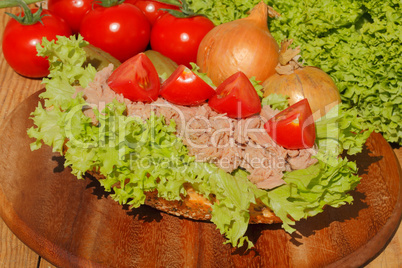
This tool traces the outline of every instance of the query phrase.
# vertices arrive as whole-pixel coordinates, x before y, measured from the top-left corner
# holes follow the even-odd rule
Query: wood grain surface
[[[258,249],[274,249],[277,254],[268,256],[264,250],[260,253],[252,252],[246,258],[238,251],[230,249],[228,245],[222,245],[223,239],[212,224],[195,222],[163,214],[149,208],[142,208],[134,212],[130,212],[103,196],[93,181],[78,181],[68,175],[68,169],[58,173],[53,172],[57,165],[57,157],[48,159],[47,165],[41,157],[34,158],[20,155],[24,147],[22,142],[2,152],[1,172],[8,172],[13,165],[29,179],[35,172],[50,172],[40,184],[29,187],[8,183],[8,189],[2,200],[2,210],[6,220],[20,218],[20,222],[0,221],[0,267],[54,267],[63,263],[56,261],[66,255],[72,264],[87,264],[82,256],[97,257],[98,252],[106,250],[96,247],[106,244],[109,249],[124,248],[125,251],[115,253],[111,256],[103,255],[118,263],[123,261],[136,252],[142,252],[142,256],[132,259],[132,267],[141,264],[150,264],[156,262],[155,253],[150,249],[157,248],[160,266],[190,266],[196,260],[200,266],[205,267],[216,265],[230,266],[235,263],[239,266],[251,265],[256,258],[262,266],[274,265],[280,259],[285,266],[291,266],[295,260],[299,266],[319,267],[320,263],[310,263],[307,261],[317,256],[346,256],[352,250],[361,250],[363,255],[370,251],[376,251],[375,246],[367,248],[356,248],[357,242],[349,243],[375,237],[379,227],[387,224],[392,207],[396,205],[395,193],[400,189],[395,180],[390,183],[387,176],[397,176],[381,172],[393,161],[389,150],[382,139],[377,136],[368,145],[367,155],[378,157],[385,153],[388,161],[379,159],[369,165],[361,165],[363,179],[377,178],[373,181],[378,187],[373,191],[372,186],[361,184],[355,197],[359,207],[358,211],[345,208],[331,210],[326,214],[301,223],[300,227],[307,238],[304,242],[304,250],[294,250],[301,247],[276,226],[256,226],[250,231],[249,236],[256,241]],[[15,108],[28,97],[42,88],[40,80],[29,79],[19,76],[7,65],[1,53],[0,58],[0,126],[5,126]],[[402,229],[400,226],[392,240],[371,259],[365,267],[398,267],[402,265]],[[138,242],[122,247],[123,240],[116,241],[112,236],[100,236],[99,230],[110,225],[117,226],[116,232],[119,237],[136,237]],[[8,123],[7,132],[1,132],[0,143],[6,140],[13,140],[17,135],[13,131],[12,123]],[[9,19],[3,12],[13,12],[13,9],[0,10],[0,35]],[[98,228],[85,229],[85,225],[63,226],[74,216],[74,223],[85,222]],[[51,239],[56,239],[57,244],[67,249],[75,248],[78,256],[72,256],[71,252],[55,247]],[[111,209],[118,212],[118,216],[114,218],[106,217],[105,212]],[[370,214],[366,201],[376,206],[375,213]],[[402,160],[402,148],[396,147],[393,152]],[[364,218],[370,215],[363,226],[356,222],[356,218]],[[388,233],[375,242],[381,243],[393,234]],[[187,246],[185,251],[174,250],[178,244]],[[343,225],[353,223],[354,229],[346,231]],[[27,226],[27,218],[29,223],[35,218],[35,228]],[[65,180],[61,186],[57,179],[66,180],[72,188],[66,187]],[[347,243],[342,251],[335,246],[340,243]],[[32,197],[36,190],[36,196],[43,196],[39,200]],[[46,261],[41,255],[52,260],[53,264]],[[19,235],[20,239],[11,232],[10,228]],[[286,255],[289,251],[293,252],[291,258]],[[49,156],[50,151],[39,153]],[[7,206],[9,201],[13,199],[13,205]],[[87,211],[95,208],[95,214]],[[207,254],[211,258],[203,258],[203,254]],[[69,207],[65,204],[66,200],[70,201]],[[323,259],[327,263],[335,260]],[[27,245],[34,248],[36,252],[32,251]],[[322,230],[322,220],[326,226]],[[358,256],[351,256],[357,260]],[[99,236],[97,240],[92,239]]]

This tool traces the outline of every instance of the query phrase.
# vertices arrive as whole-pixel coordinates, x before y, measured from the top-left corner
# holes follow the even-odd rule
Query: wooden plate
[[[353,194],[355,200],[353,205],[346,205],[338,209],[329,208],[323,213],[297,224],[298,233],[293,235],[286,234],[278,225],[250,225],[247,234],[256,246],[253,250],[236,249],[224,244],[225,240],[213,224],[206,222],[198,222],[165,214],[146,206],[131,210],[113,201],[94,179],[78,180],[63,165],[63,158],[53,152],[46,146],[32,153],[28,145],[33,141],[26,136],[26,129],[32,125],[29,115],[37,105],[39,99],[37,92],[19,106],[8,118],[2,128],[0,144],[0,215],[12,231],[27,245],[54,265],[65,267],[242,267],[356,267],[367,263],[383,249],[396,231],[401,219],[401,169],[393,151],[380,134],[372,134],[367,142],[364,152],[355,157],[363,179]]]

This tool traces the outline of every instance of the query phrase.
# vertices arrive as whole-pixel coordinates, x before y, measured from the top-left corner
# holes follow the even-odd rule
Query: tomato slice
[[[311,148],[314,144],[316,136],[314,120],[310,106],[307,99],[303,99],[277,114],[265,123],[264,127],[273,140],[278,144],[287,149],[298,149]]]
[[[220,84],[216,90],[216,94],[210,99],[208,103],[210,107],[219,113],[226,113],[228,117],[235,118],[245,118],[258,113],[261,111],[261,102],[259,97],[254,87],[250,81],[243,72],[237,72],[225,80]]]
[[[215,90],[202,79],[192,71],[184,65],[179,65],[176,69],[167,80],[163,83],[161,87],[160,94],[163,98],[170,102],[174,104],[190,106],[200,104],[204,102],[208,99],[215,94]]]
[[[160,82],[158,74],[154,66],[148,57],[144,53],[140,53],[135,56],[122,63],[111,75],[107,81],[110,88],[116,92],[121,94],[126,98],[132,101],[151,102],[158,99],[160,87]]]

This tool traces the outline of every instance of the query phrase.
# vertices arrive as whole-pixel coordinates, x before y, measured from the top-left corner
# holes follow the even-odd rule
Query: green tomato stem
[[[24,15],[20,14],[17,17],[17,15],[6,12],[5,13],[10,16],[21,24],[24,25],[32,25],[38,22],[42,23],[43,24],[41,20],[44,16],[48,16],[46,14],[42,16],[42,4],[35,13],[33,13],[25,1],[21,0],[10,0],[7,2],[10,2],[16,5],[20,6],[23,11]]]
[[[20,6],[20,4],[14,0],[4,0],[0,1],[0,8],[6,8],[11,7]],[[42,1],[34,0],[26,0],[24,1],[27,5],[32,4],[37,2],[41,2]]]
[[[158,2],[159,2],[175,6],[180,7],[182,7],[182,2],[178,0],[158,0]]]
[[[125,1],[123,0],[98,0],[93,2],[101,6],[106,7],[110,7],[118,5],[123,3]]]
[[[180,8],[180,11],[167,8],[163,8],[159,9],[169,13],[175,17],[180,18],[188,18],[198,16],[203,16],[208,18],[208,16],[199,13],[195,13],[193,9],[192,10],[186,0],[158,0],[159,2],[168,4],[176,6]]]

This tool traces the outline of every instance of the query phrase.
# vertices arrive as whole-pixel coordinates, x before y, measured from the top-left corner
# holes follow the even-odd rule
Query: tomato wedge
[[[216,90],[216,94],[210,99],[208,103],[210,107],[219,113],[226,113],[228,117],[235,118],[245,118],[258,113],[261,111],[261,104],[260,99],[254,87],[250,81],[243,72],[237,72],[225,80],[220,84]]]
[[[202,79],[187,67],[183,65],[179,65],[176,69],[165,82],[161,85],[160,95],[165,99],[173,104],[191,106],[200,104],[204,102],[208,99],[215,94],[215,90]]]
[[[307,99],[303,99],[277,114],[265,123],[264,127],[273,140],[278,144],[287,149],[298,149],[311,148],[314,144],[316,136],[314,120],[310,106]]]
[[[121,94],[126,98],[132,101],[151,102],[158,99],[160,87],[160,82],[158,74],[154,66],[148,57],[144,53],[140,53],[135,56],[122,63],[111,75],[108,79],[107,82],[110,88],[116,92]]]

